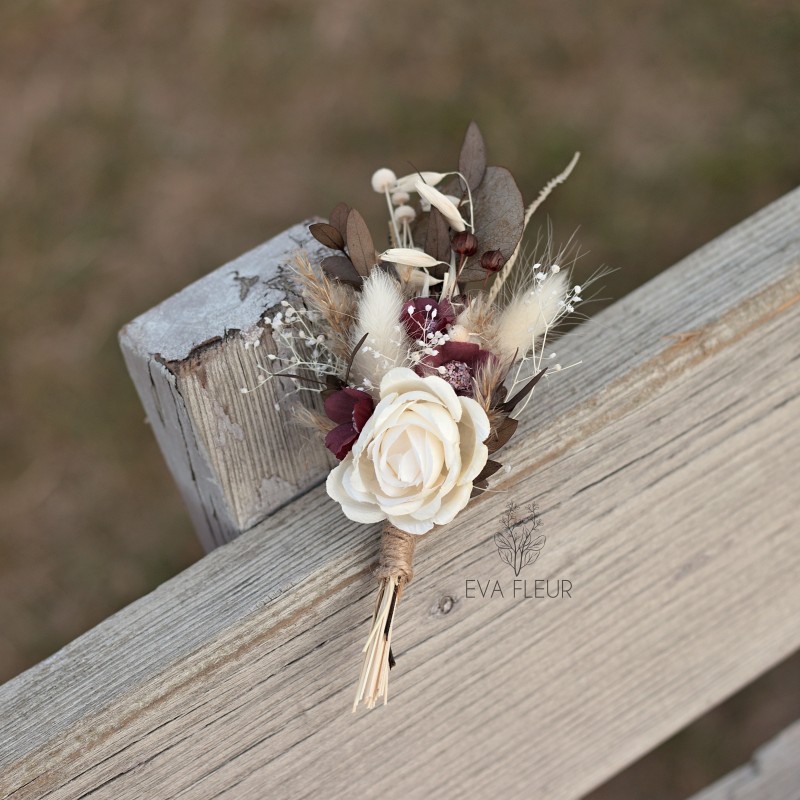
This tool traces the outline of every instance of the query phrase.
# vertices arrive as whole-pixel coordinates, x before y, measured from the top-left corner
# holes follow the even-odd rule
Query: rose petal
[[[353,521],[367,524],[381,521],[386,518],[385,513],[376,505],[358,502],[344,489],[343,480],[350,468],[351,465],[346,458],[342,463],[332,470],[326,481],[326,489],[329,496],[341,505],[343,511],[347,517]]]
[[[469,501],[472,489],[471,483],[459,486],[454,489],[444,498],[440,509],[433,519],[434,524],[444,525],[452,522],[456,515],[466,506]]]

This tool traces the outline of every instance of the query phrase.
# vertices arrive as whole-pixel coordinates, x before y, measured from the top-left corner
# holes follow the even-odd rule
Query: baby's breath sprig
[[[257,390],[276,378],[282,378],[291,382],[294,388],[285,394],[284,398],[304,392],[321,393],[326,387],[326,377],[340,375],[343,370],[343,360],[331,349],[329,339],[319,328],[317,316],[314,311],[302,307],[297,308],[286,299],[280,302],[281,309],[272,316],[265,316],[262,320],[270,332],[278,352],[265,354],[270,366],[257,362],[256,367],[262,375],[254,387],[239,389],[244,394]]]

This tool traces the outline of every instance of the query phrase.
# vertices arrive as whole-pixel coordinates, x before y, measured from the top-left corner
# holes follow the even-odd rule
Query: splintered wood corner
[[[133,322],[122,336],[128,364],[204,541],[210,547],[246,532],[0,689],[0,798],[168,798],[431,797],[578,798],[800,647],[800,540],[795,499],[800,495],[800,192],[795,190],[558,341],[558,361],[582,366],[543,381],[502,461],[511,467],[454,524],[419,543],[414,581],[405,594],[392,642],[398,658],[388,707],[353,715],[350,708],[375,591],[374,564],[380,527],[350,524],[318,483],[328,464],[309,443],[289,442],[289,462],[258,461],[284,428],[264,417],[272,400],[266,394],[240,395],[239,387],[255,375],[241,338],[285,287],[236,317],[236,304],[216,288],[187,298],[194,315],[202,298],[209,322],[185,324],[167,300],[163,323],[179,343],[171,349]],[[538,506],[547,540],[537,561],[515,578],[492,542],[507,501]],[[287,257],[286,240],[280,237],[251,254],[240,276],[271,275]],[[290,236],[296,246],[310,246],[300,227]]]
[[[302,303],[292,279],[292,259],[301,248],[316,256],[324,249],[307,234],[308,220],[202,278],[125,326],[120,334],[121,350],[159,445],[179,487],[202,544],[208,550],[220,546],[264,519],[272,511],[322,481],[335,461],[324,448],[315,447],[310,434],[295,423],[284,402],[280,408],[276,405],[287,386],[271,382],[260,386],[265,376],[263,369],[272,367],[267,354],[286,355],[265,324],[263,317],[286,311],[281,302]],[[313,405],[317,395],[303,392],[296,401]]]

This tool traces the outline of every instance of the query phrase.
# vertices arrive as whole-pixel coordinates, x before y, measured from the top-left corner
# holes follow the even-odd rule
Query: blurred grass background
[[[124,323],[208,271],[312,213],[326,213],[340,198],[358,206],[376,227],[384,217],[368,180],[376,166],[435,168],[452,165],[469,119],[480,121],[494,162],[511,167],[528,199],[580,149],[584,155],[576,173],[547,206],[560,239],[578,229],[586,270],[604,264],[618,270],[605,281],[605,296],[618,297],[800,183],[800,6],[790,0],[609,2],[496,0],[492,3],[355,0],[137,3],[132,0],[3,0],[0,15],[0,681],[9,679],[202,555],[117,353],[116,332]],[[723,769],[702,747],[678,741],[678,751],[693,753],[704,780]],[[664,755],[653,769],[679,793],[685,785]],[[779,695],[798,675],[796,662],[771,679]],[[725,718],[700,737],[706,742],[728,724]]]

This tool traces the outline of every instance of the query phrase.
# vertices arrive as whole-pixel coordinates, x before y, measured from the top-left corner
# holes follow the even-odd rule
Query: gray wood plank
[[[693,796],[690,800],[800,800],[800,722],[796,722],[756,752],[750,762]]]
[[[291,260],[302,248],[317,258],[325,251],[307,232],[307,220],[200,279],[125,326],[119,335],[122,352],[154,433],[184,499],[202,544],[208,551],[234,538],[282,505],[322,481],[333,462],[328,452],[309,446],[309,433],[293,423],[285,399],[281,411],[276,408],[279,395],[272,383],[246,395],[240,389],[257,386],[262,376],[257,365],[270,366],[266,353],[281,353],[262,320],[281,308],[281,301],[300,302],[292,279]],[[305,395],[294,400],[313,406],[317,396]]]
[[[319,486],[277,511],[262,523],[0,689],[0,796],[12,798],[205,798],[429,796],[580,797],[800,646],[799,536],[794,498],[800,491],[795,455],[800,442],[800,192],[793,192],[562,339],[556,347],[563,364],[582,357],[583,367],[556,376],[539,389],[522,431],[502,459],[513,467],[450,528],[430,536],[417,547],[417,573],[400,607],[390,705],[366,714],[349,714],[373,593],[378,528],[349,524]],[[540,558],[520,578],[571,581],[571,597],[548,599],[509,597],[512,575],[498,557],[492,541],[506,499],[540,504],[547,542]],[[467,579],[501,580],[506,597],[466,597]]]

